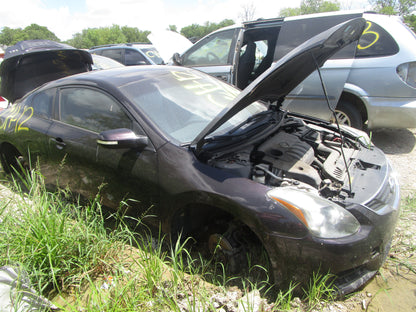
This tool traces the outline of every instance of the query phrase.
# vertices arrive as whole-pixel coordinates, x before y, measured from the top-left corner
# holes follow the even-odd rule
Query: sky
[[[253,5],[255,9],[254,18],[271,18],[279,16],[280,9],[288,7],[299,7],[300,0],[285,1],[281,0],[263,0],[259,1],[239,0],[111,0],[0,0],[0,29],[6,26],[12,28],[24,28],[33,23],[46,27],[51,31],[61,40],[67,40],[72,38],[74,34],[78,33],[87,28],[105,27],[114,25],[136,27],[140,30],[159,30],[166,29],[171,25],[176,25],[178,30],[193,23],[203,25],[207,21],[217,23],[225,19],[231,19],[239,23],[243,7]],[[342,9],[369,9],[368,0],[340,0]]]

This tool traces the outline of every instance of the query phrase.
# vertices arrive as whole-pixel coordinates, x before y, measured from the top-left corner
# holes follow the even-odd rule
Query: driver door
[[[188,67],[192,67],[196,69],[204,72],[229,83],[233,83],[233,62],[236,48],[237,38],[242,29],[238,28],[236,29],[232,29],[216,32],[206,37],[202,40],[196,43],[192,48],[182,55],[182,60],[181,64]]]

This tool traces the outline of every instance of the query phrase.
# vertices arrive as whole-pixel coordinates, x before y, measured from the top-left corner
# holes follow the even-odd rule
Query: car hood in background
[[[228,120],[255,101],[260,100],[277,100],[280,104],[285,96],[313,72],[317,69],[317,66],[321,67],[329,58],[341,49],[350,44],[357,41],[364,30],[366,23],[365,19],[361,18],[357,18],[335,26],[317,35],[296,48],[275,63],[241,92],[234,101],[217,116],[207,126],[195,139],[191,145],[200,149],[204,143],[204,138],[217,129]]]
[[[39,86],[47,82],[71,75],[91,70],[92,58],[89,52],[82,50],[76,49],[68,45],[46,40],[28,40],[19,42],[17,44],[6,49],[4,59],[0,67],[1,86],[0,95],[6,98],[11,102],[22,97],[27,93]]]
[[[180,34],[179,33],[167,30],[161,31],[153,31],[148,35],[148,39],[155,47],[166,64],[168,63],[171,58],[172,58],[173,54],[177,52],[181,54],[191,47],[193,44],[190,40]]]

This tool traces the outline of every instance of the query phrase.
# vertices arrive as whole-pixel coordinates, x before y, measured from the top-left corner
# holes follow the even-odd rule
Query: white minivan
[[[240,26],[235,25],[218,30],[206,36],[181,55],[174,55],[173,60],[176,64],[198,69],[231,83],[242,89],[259,76],[273,63],[303,42],[326,29],[345,21],[357,17],[364,17],[367,21],[367,25],[357,47],[348,47],[328,60],[320,72],[314,72],[285,98],[283,105],[287,110],[327,120],[334,120],[334,111],[340,123],[359,128],[371,129],[385,127],[411,128],[416,126],[416,36],[402,21],[399,17],[359,12],[332,12],[326,13],[246,22]],[[326,98],[323,85],[329,93]]]

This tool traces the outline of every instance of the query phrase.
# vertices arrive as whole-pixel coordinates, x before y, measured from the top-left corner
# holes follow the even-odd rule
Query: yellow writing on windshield
[[[203,96],[209,101],[214,104],[222,107],[224,106],[224,102],[227,103],[235,98],[239,91],[230,86],[222,83],[214,78],[209,76],[203,77],[195,73],[189,72],[175,71],[171,71],[171,72],[177,81],[181,82],[184,88],[192,92],[198,96]]]

